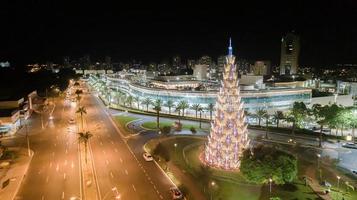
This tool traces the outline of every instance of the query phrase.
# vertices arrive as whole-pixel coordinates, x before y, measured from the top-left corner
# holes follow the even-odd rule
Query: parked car
[[[152,155],[146,152],[144,154],[143,152],[143,157],[145,160],[146,161],[153,161],[153,157],[151,156]]]
[[[172,187],[171,189],[170,187],[170,192],[172,196],[172,199],[175,200],[183,199],[183,195],[181,191],[177,188],[176,187]]]
[[[357,145],[353,143],[345,143],[341,145],[343,146],[341,147],[348,148],[357,149]]]

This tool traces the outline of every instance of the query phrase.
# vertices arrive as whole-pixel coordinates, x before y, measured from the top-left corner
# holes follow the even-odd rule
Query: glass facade
[[[144,98],[148,97],[154,99],[160,99],[165,102],[169,100],[176,102],[183,100],[187,101],[190,104],[201,104],[202,106],[206,106],[211,103],[215,104],[216,100],[217,91],[191,91],[169,90],[145,87],[130,83],[127,79],[106,78],[106,87],[111,88],[113,94],[117,91],[123,92],[133,96],[138,96]],[[245,110],[253,111],[259,109],[272,109],[277,108],[282,109],[286,109],[292,106],[295,101],[301,101],[306,104],[310,104],[311,98],[311,89],[295,88],[281,88],[279,89],[251,91],[241,91],[242,100],[244,103]]]

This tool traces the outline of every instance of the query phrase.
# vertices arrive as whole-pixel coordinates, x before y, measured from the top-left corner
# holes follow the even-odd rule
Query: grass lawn
[[[156,125],[156,120],[155,122],[153,121],[148,121],[150,122],[145,122],[141,125],[145,128],[150,129],[156,129],[157,123]],[[197,131],[199,128],[199,126],[198,125],[190,124],[183,124],[182,128],[185,129],[190,130],[191,127],[194,127]],[[174,123],[175,122],[167,121],[160,121],[160,127],[168,126],[172,126]]]
[[[241,174],[237,172],[229,172],[213,169],[211,176],[207,178],[216,182],[216,187],[212,190],[207,190],[207,183],[203,183],[197,176],[200,172],[201,168],[200,169],[201,162],[198,158],[202,151],[205,140],[187,137],[173,137],[161,141],[161,144],[166,148],[170,155],[170,160],[174,162],[181,170],[188,172],[197,186],[201,191],[205,191],[206,196],[209,200],[212,191],[213,199],[236,200],[234,199],[255,200],[264,200],[269,198],[269,185],[258,185],[247,182]],[[304,186],[302,181],[297,180],[292,184],[281,186],[272,185],[272,196],[277,196],[283,199],[317,199],[317,197],[309,187]],[[146,145],[147,148],[154,148],[157,141],[153,140]],[[188,193],[190,193],[190,189],[188,189]],[[177,144],[175,151],[175,144]],[[181,177],[175,177],[179,179]]]
[[[115,122],[116,122],[119,128],[122,132],[125,135],[132,134],[131,130],[129,130],[126,126],[126,124],[132,121],[139,119],[139,118],[131,116],[123,115],[113,116]]]

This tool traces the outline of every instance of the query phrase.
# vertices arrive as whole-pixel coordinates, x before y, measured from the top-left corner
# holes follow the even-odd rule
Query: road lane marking
[[[109,161],[107,160],[106,159],[106,164],[109,165]]]
[[[113,172],[110,172],[111,179],[112,178],[114,178]]]
[[[44,195],[42,195],[41,200],[44,200],[45,199]]]
[[[67,160],[65,160],[64,164],[66,167],[67,163]]]
[[[59,170],[59,164],[57,162],[56,169],[57,173]]]
[[[62,193],[62,199],[66,198],[65,197],[64,194],[64,190]]]
[[[160,199],[163,199],[163,197],[160,193]]]
[[[46,178],[46,182],[47,184],[49,180],[49,176],[47,176]]]
[[[132,185],[133,189],[136,193],[136,189],[133,183]]]
[[[66,147],[65,154],[68,154],[68,151]]]
[[[112,141],[111,142],[114,146],[114,142]]]
[[[103,154],[106,155],[106,154],[105,150],[102,150]]]
[[[115,150],[116,154],[118,151],[118,149],[116,147]]]
[[[103,146],[103,142],[101,140],[100,145]]]
[[[72,170],[74,167],[74,162],[72,160],[71,165]]]
[[[121,159],[120,157],[120,162],[123,163],[122,157]]]
[[[128,172],[125,168],[125,174],[128,175]]]
[[[66,174],[65,172],[63,176],[64,180],[66,179]]]
[[[55,153],[56,152],[52,152],[52,156],[54,157]]]

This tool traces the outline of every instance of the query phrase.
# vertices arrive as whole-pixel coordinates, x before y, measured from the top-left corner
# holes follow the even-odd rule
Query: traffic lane
[[[156,176],[151,176],[151,180],[157,185],[161,186],[159,189],[161,193],[165,198],[165,199],[169,199],[170,197],[169,188],[175,186],[168,178],[164,173],[154,162],[150,162],[146,161],[143,157],[144,150],[143,147],[149,139],[157,138],[157,133],[154,131],[148,131],[144,133],[146,134],[141,134],[141,135],[129,140],[128,143],[131,148],[138,159],[142,164],[145,170],[153,174],[156,174]]]
[[[30,166],[28,174],[21,191],[19,193],[20,196],[27,197],[24,199],[61,199],[63,194],[74,195],[79,195],[78,189],[79,185],[75,175],[71,175],[64,177],[64,173],[71,174],[78,174],[78,170],[76,173],[74,167],[73,170],[68,170],[64,165],[72,166],[72,162],[67,161],[67,164],[65,160],[69,159],[65,155],[65,149],[68,147],[65,141],[68,141],[68,138],[62,138],[65,132],[64,129],[65,124],[61,118],[61,116],[57,109],[55,109],[53,123],[54,126],[50,126],[41,134],[34,136],[31,140],[31,146],[35,153],[33,160]],[[75,157],[76,153],[68,149],[68,154]],[[38,127],[41,129],[41,124],[39,123]],[[75,165],[75,161],[73,161],[73,165]],[[59,109],[62,106],[58,106]]]
[[[102,129],[98,129],[97,135],[91,143],[96,143],[92,147],[96,163],[98,169],[103,169],[108,168],[118,180],[120,186],[118,188],[119,192],[123,194],[123,198],[128,197],[138,199],[158,199],[159,197],[155,189],[149,182],[145,182],[146,177],[136,160],[128,149],[126,145],[116,131],[104,112],[98,109],[93,111],[97,116],[89,120],[93,121],[100,120],[102,127],[107,127],[108,131],[102,131]],[[107,177],[99,182],[106,181],[107,183],[104,189],[110,189],[110,183],[108,183],[111,178],[108,172],[98,172],[98,177]],[[108,158],[103,161],[103,156]],[[100,183],[102,188],[103,183]]]

